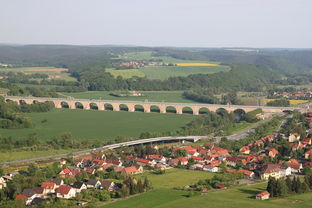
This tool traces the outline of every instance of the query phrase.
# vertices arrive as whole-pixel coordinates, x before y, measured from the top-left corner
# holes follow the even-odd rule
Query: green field
[[[69,150],[65,149],[61,149],[59,150],[53,150],[29,151],[1,151],[0,154],[0,162],[8,161],[21,160],[28,159],[36,157],[40,157],[58,154],[69,153],[78,151],[80,150],[75,149],[71,149]]]
[[[57,79],[69,81],[76,81],[76,79],[70,76],[69,73],[65,72],[55,71],[30,71],[33,69],[51,69],[55,69],[55,67],[21,67],[17,68],[0,68],[0,73],[1,71],[8,72],[21,72],[27,74],[35,74],[33,73],[45,74],[49,76],[55,76],[55,78],[50,78],[53,79]],[[39,80],[38,78],[37,80]]]
[[[130,207],[143,208],[169,208],[188,208],[192,207],[201,208],[205,208],[209,207],[214,208],[239,208],[243,207],[250,208],[261,208],[265,207],[270,208],[282,208],[286,207],[293,208],[304,208],[311,207],[312,201],[312,192],[298,195],[293,195],[285,198],[273,199],[262,201],[253,199],[255,195],[265,190],[266,183],[254,185],[237,187],[226,190],[218,191],[213,191],[203,195],[200,195],[189,198],[185,196],[186,192],[166,189],[158,189],[127,199],[106,205],[105,208],[126,208]]]
[[[71,97],[85,99],[93,99],[114,100],[122,100],[141,101],[162,102],[172,102],[191,103],[197,103],[195,102],[187,99],[182,96],[183,91],[139,91],[145,96],[139,97],[117,97],[109,95],[110,92],[104,91],[86,91],[88,92],[70,93],[59,93],[61,96],[66,97]]]
[[[193,74],[210,74],[223,71],[229,71],[229,68],[226,66],[191,66],[193,67],[185,66],[161,66],[157,67],[148,67],[140,68],[139,70],[145,74],[148,79],[157,79],[164,80],[169,78],[170,77],[187,76]]]
[[[78,139],[87,139],[110,140],[118,136],[137,137],[143,132],[163,132],[177,130],[196,117],[189,115],[164,114],[154,113],[130,112],[114,112],[110,111],[82,110],[54,109],[53,111],[44,113],[32,113],[26,114],[33,120],[33,127],[24,129],[0,129],[0,135],[16,137],[24,137],[29,134],[33,133],[37,133],[40,139],[49,139],[55,136],[57,136],[64,132],[72,132],[73,136]],[[47,122],[43,123],[41,121],[45,120],[46,118]]]

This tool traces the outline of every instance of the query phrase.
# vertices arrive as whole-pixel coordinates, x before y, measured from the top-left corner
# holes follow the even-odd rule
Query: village
[[[223,148],[211,142],[204,144],[189,143],[168,145],[163,146],[157,145],[136,146],[117,151],[99,152],[76,158],[63,158],[52,166],[55,174],[51,174],[50,180],[40,181],[40,185],[27,187],[14,194],[16,200],[20,200],[27,205],[34,205],[39,204],[46,200],[57,199],[73,199],[84,193],[92,193],[98,191],[105,194],[104,199],[111,198],[116,198],[147,191],[151,188],[146,177],[143,183],[137,176],[145,172],[158,172],[166,175],[166,170],[172,168],[181,168],[196,171],[203,171],[225,175],[236,175],[230,183],[221,181],[208,186],[196,186],[196,191],[208,192],[212,189],[225,189],[234,184],[256,183],[260,181],[266,181],[272,178],[278,179],[290,176],[301,176],[311,171],[312,165],[312,140],[309,133],[312,127],[312,113],[308,113],[295,121],[298,123],[290,122],[284,129],[298,129],[298,125],[302,126],[301,120],[310,126],[303,132],[291,132],[287,134],[281,133],[267,135],[241,147],[237,150]],[[0,189],[6,189],[22,173],[15,171],[0,177]],[[31,165],[28,169],[28,179],[36,175],[41,175],[44,170]],[[261,192],[254,197],[261,200],[269,199],[270,192]],[[140,191],[130,191],[129,181],[134,181]],[[78,205],[83,205],[86,201],[78,201]]]

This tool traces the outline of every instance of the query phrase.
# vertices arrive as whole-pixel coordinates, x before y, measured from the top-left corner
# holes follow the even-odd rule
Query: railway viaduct
[[[25,103],[28,104],[32,104],[38,102],[53,102],[56,108],[82,109],[87,110],[94,109],[103,111],[107,110],[118,111],[126,111],[130,112],[141,111],[147,113],[153,112],[166,113],[174,113],[178,114],[189,113],[196,115],[209,111],[215,112],[219,109],[224,109],[231,112],[238,110],[242,110],[245,112],[249,112],[261,108],[264,113],[281,113],[285,111],[291,111],[296,110],[305,111],[308,107],[282,107],[260,106],[236,105],[203,104],[189,103],[178,103],[156,102],[150,102],[118,100],[100,100],[80,99],[58,98],[36,97],[27,97],[9,96],[5,96],[5,101],[13,101],[19,104]]]

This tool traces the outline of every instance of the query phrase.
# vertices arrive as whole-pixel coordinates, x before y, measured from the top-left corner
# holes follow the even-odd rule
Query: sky
[[[0,43],[29,44],[63,44],[86,45],[122,45],[155,46],[200,47],[244,47],[267,48],[312,48],[312,0],[0,0]]]

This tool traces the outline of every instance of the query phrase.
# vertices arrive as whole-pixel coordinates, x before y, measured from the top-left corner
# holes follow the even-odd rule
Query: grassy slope
[[[169,207],[174,208],[187,208],[191,207],[202,208],[210,207],[215,208],[233,208],[246,207],[261,208],[265,207],[270,208],[282,208],[286,207],[293,208],[303,208],[310,207],[312,203],[312,192],[299,195],[293,195],[285,198],[277,199],[273,199],[265,201],[256,200],[253,198],[256,194],[265,190],[265,183],[255,185],[238,187],[227,190],[210,192],[208,194],[196,196],[189,198],[185,197],[185,192],[177,191],[166,189],[156,189],[150,192],[128,199],[120,201],[104,206],[106,208],[121,208],[132,207],[128,205],[136,204],[135,208],[143,208],[147,207],[152,208],[165,208]]]
[[[72,132],[75,138],[84,139],[94,139],[109,140],[118,136],[138,137],[143,132],[160,132],[169,131],[180,128],[194,118],[194,116],[186,115],[166,114],[150,113],[150,114],[139,112],[120,112],[100,111],[92,110],[88,111],[84,110],[78,110],[59,109],[44,113],[33,113],[27,114],[33,119],[34,127],[26,129],[9,130],[3,129],[0,130],[0,135],[3,135],[17,137],[24,137],[31,133],[37,133],[40,139],[48,139],[52,137],[60,135],[63,132]],[[47,123],[41,123],[43,119],[47,119]]]
[[[172,102],[191,103],[197,103],[195,102],[187,99],[182,96],[183,91],[149,91],[143,92],[145,91],[139,91],[146,96],[138,97],[117,97],[109,95],[109,92],[103,91],[87,91],[89,92],[73,93],[63,93],[60,95],[66,96],[70,96],[75,98],[92,99],[114,100],[123,100],[140,101],[144,101],[167,102]]]

